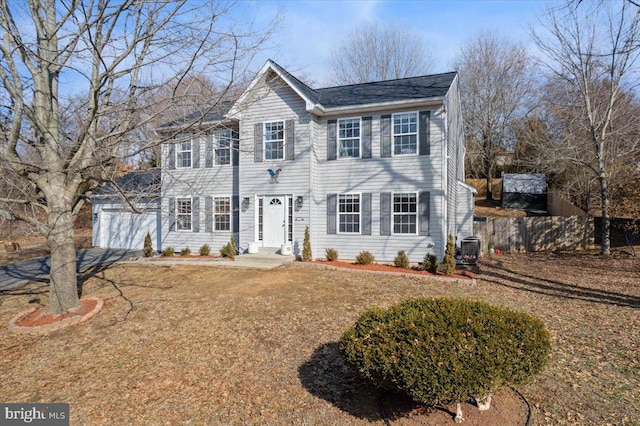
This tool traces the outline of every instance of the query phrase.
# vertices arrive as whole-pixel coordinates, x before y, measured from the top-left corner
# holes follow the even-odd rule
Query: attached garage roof
[[[115,184],[108,183],[98,188],[92,198],[112,199],[116,198],[121,194],[128,196],[143,196],[149,198],[156,198],[160,197],[161,172],[159,168],[154,169],[135,171],[116,179]]]

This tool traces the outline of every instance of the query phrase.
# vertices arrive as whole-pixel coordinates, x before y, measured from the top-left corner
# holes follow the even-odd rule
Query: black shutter
[[[175,231],[175,224],[176,202],[175,198],[171,197],[173,198],[169,198],[169,216],[168,220],[169,224],[169,231]]]
[[[392,207],[391,198],[391,193],[380,193],[380,235],[385,236],[391,235],[391,211]]]
[[[254,162],[263,162],[263,123],[258,123],[254,125]]]
[[[295,120],[285,120],[285,160],[295,160]]]
[[[199,138],[196,138],[192,139],[192,167],[195,168],[199,168],[200,166],[200,142]]]
[[[211,196],[206,196],[205,199],[205,232],[213,232],[213,201]]]
[[[362,214],[361,235],[371,235],[372,211],[372,193],[363,193],[361,202],[362,204],[361,208]]]
[[[337,135],[336,130],[337,124],[337,120],[328,120],[327,125],[327,160],[336,160],[337,156]]]
[[[169,147],[168,158],[168,169],[175,169],[176,167],[176,163],[175,165],[176,160],[175,155],[175,143],[170,143],[168,149]]]
[[[372,158],[372,152],[371,148],[372,142],[372,116],[362,117],[362,131],[361,135],[362,139],[362,158]]]
[[[429,235],[430,204],[430,192],[419,192],[419,235]]]
[[[192,200],[192,232],[196,233],[200,232],[200,218],[199,201],[199,197],[193,197]]]
[[[430,155],[430,111],[419,111],[419,155]]]
[[[232,206],[232,233],[238,234],[239,232],[240,215],[239,202],[239,196],[235,195],[236,196],[232,196],[232,203],[231,208]],[[239,244],[238,237],[236,234],[236,246]]]
[[[327,234],[336,234],[336,227],[337,205],[337,194],[327,194]]]
[[[231,132],[232,138],[231,145],[231,149],[232,165],[234,166],[238,166],[239,164],[239,132],[235,130]]]
[[[212,136],[207,136],[207,138],[205,144],[205,168],[211,168],[213,165],[213,157],[214,153],[213,146],[213,140],[215,136],[211,135]]]
[[[391,157],[392,153],[391,128],[391,115],[383,115],[380,122],[381,144],[381,158]]]

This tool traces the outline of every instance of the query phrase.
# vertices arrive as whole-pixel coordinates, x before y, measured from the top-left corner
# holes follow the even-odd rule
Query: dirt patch
[[[491,217],[527,217],[528,213],[524,210],[508,209],[501,208],[501,200],[488,200],[475,198],[474,213],[476,216]]]
[[[105,299],[104,309],[90,321],[41,336],[19,335],[0,328],[0,368],[4,375],[0,385],[0,402],[70,402],[72,424],[92,425],[123,424],[230,424],[383,425],[380,402],[393,424],[433,424],[421,415],[422,409],[406,401],[401,403],[367,384],[343,364],[336,346],[341,335],[363,310],[375,305],[385,307],[411,297],[465,297],[528,312],[542,319],[552,334],[551,362],[539,377],[518,389],[532,405],[532,425],[634,425],[640,417],[640,265],[638,258],[619,256],[604,260],[601,256],[566,253],[526,253],[482,258],[477,283],[441,282],[409,276],[361,274],[337,270],[286,266],[267,271],[153,263],[116,265],[86,280],[82,293]],[[0,296],[0,322],[4,323],[34,300],[39,287],[29,287]],[[476,414],[488,424],[523,424],[518,420],[493,422],[490,412],[503,404],[497,398],[489,412]],[[471,406],[463,411],[469,422],[475,410]],[[37,294],[42,305],[47,303],[46,294]]]

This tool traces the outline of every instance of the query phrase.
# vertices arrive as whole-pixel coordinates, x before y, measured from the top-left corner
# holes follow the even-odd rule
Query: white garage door
[[[160,225],[160,211],[150,211],[139,214],[121,210],[103,210],[101,216],[100,231],[101,237],[100,246],[104,248],[137,249],[142,249],[144,244],[144,239],[147,233],[150,233],[154,250],[158,250],[158,232]]]

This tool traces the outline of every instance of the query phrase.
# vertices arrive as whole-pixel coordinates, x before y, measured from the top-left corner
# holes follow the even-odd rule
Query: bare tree
[[[435,61],[432,54],[426,48],[417,34],[394,25],[381,25],[374,23],[353,30],[343,44],[338,47],[331,57],[330,61],[334,76],[334,84],[351,84],[418,76],[426,74],[433,68]]]
[[[514,149],[514,123],[525,115],[527,104],[534,90],[533,66],[524,46],[492,33],[481,33],[474,39],[465,44],[455,62],[455,67],[460,73],[460,86],[468,150],[467,154],[468,160],[467,166],[470,173],[487,179],[487,199],[492,199],[491,179],[495,177],[499,155],[503,152]]]
[[[0,128],[1,132],[0,159],[4,171],[10,175],[14,190],[0,199],[0,215],[7,218],[13,213],[18,220],[27,221],[46,237],[51,253],[49,313],[60,314],[79,307],[76,272],[76,254],[73,236],[74,222],[80,209],[97,184],[114,179],[112,166],[127,157],[138,158],[143,149],[164,142],[156,138],[141,146],[139,129],[163,114],[163,108],[150,108],[150,102],[157,103],[159,98],[150,95],[161,87],[165,88],[167,109],[189,75],[207,71],[215,78],[217,87],[230,87],[269,33],[268,28],[256,33],[250,19],[241,23],[229,13],[234,4],[222,1],[62,0],[29,0],[25,2],[0,2]],[[224,90],[208,103],[213,105],[224,96]]]
[[[551,73],[564,82],[567,92],[576,100],[571,104],[558,106],[565,109],[572,132],[566,134],[565,145],[573,148],[564,158],[589,170],[598,181],[602,220],[602,234],[601,253],[607,256],[610,252],[610,204],[611,200],[609,184],[616,158],[628,156],[637,147],[637,140],[633,143],[616,143],[623,140],[629,126],[636,126],[638,117],[631,117],[630,123],[619,119],[623,109],[625,90],[631,89],[637,76],[636,69],[640,48],[640,15],[636,7],[626,1],[618,2],[586,2],[578,4],[571,2],[562,7],[550,7],[543,19],[544,33],[534,33],[534,40],[547,57],[546,64]]]

